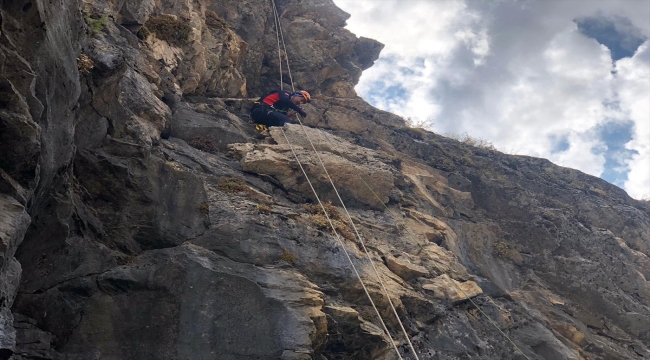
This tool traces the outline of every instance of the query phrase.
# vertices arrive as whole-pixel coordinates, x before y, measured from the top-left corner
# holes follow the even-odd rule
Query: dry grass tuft
[[[459,134],[450,133],[444,135],[447,137],[456,140],[466,145],[472,146],[488,150],[494,151],[498,151],[492,142],[485,139],[471,136],[467,133]]]
[[[211,140],[205,137],[201,136],[197,136],[188,142],[189,145],[197,149],[207,152],[211,153],[215,153],[219,151],[218,146]]]
[[[281,257],[281,259],[291,265],[293,265],[295,264],[296,258],[295,254],[291,253],[286,250],[284,248]]]
[[[403,133],[408,135],[414,139],[419,140],[424,140],[426,139],[428,135],[428,131],[427,130],[420,127],[415,127],[403,126],[405,127],[401,127],[394,129],[398,132]]]
[[[232,177],[222,177],[217,185],[220,190],[229,193],[240,193],[244,192],[250,194],[254,192],[246,183],[246,182],[241,179]]]
[[[77,59],[77,63],[79,72],[83,75],[89,74],[92,69],[93,69],[95,65],[92,59],[91,59],[87,56],[88,55],[81,53]]]
[[[148,32],[156,34],[159,39],[167,41],[171,45],[180,47],[188,43],[190,32],[191,34],[191,27],[184,22],[176,19],[175,17],[167,15],[163,15],[150,18],[144,25]]]
[[[354,234],[351,230],[343,216],[338,209],[329,202],[323,204],[328,216],[329,216],[337,232],[344,238],[351,241],[355,241],[356,238]],[[309,219],[311,223],[321,230],[326,231],[331,230],[331,227],[320,205],[316,204],[309,204],[304,206],[309,215]]]
[[[327,214],[332,220],[345,221],[346,220],[338,209],[328,201],[327,203],[323,203],[323,207],[324,207]],[[308,204],[304,206],[306,210],[309,214],[317,215],[316,214],[324,215],[321,206],[318,204]]]
[[[591,187],[590,190],[594,193],[598,194],[602,196],[608,196],[608,195],[607,191],[604,190],[599,188],[593,187]]]
[[[264,214],[270,214],[272,210],[271,206],[264,204],[258,204],[256,207],[256,209],[259,213]]]
[[[207,10],[205,14],[205,23],[211,28],[219,30],[223,30],[227,28],[228,26],[227,22],[223,19],[218,16],[214,11],[208,10]]]

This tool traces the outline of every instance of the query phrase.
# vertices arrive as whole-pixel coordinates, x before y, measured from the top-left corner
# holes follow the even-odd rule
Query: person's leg
[[[289,118],[285,115],[276,111],[272,111],[266,115],[267,126],[283,126],[285,123],[290,122],[290,118]]]
[[[252,111],[251,116],[254,122],[268,126],[283,126],[286,122],[290,122],[290,119],[286,116],[282,114],[267,107],[260,107]]]
[[[270,110],[268,107],[260,106],[251,111],[251,119],[256,123],[260,124],[264,124],[266,125],[264,120],[266,113]]]

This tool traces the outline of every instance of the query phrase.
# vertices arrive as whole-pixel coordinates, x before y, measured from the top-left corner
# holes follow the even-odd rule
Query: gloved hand
[[[306,118],[307,117],[307,113],[305,111],[301,111],[300,114],[303,118]]]

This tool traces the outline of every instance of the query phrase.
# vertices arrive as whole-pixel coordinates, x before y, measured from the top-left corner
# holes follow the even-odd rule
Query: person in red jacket
[[[255,123],[270,126],[282,126],[286,123],[291,121],[288,111],[293,110],[298,113],[303,117],[307,117],[307,113],[303,111],[299,105],[305,104],[310,101],[310,94],[303,90],[295,92],[291,92],[283,90],[277,90],[269,93],[255,102],[251,110],[251,117]]]

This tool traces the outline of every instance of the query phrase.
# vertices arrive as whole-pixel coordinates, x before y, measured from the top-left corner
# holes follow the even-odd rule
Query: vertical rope
[[[296,117],[313,150],[316,154],[323,169],[345,211],[349,221],[367,256],[386,296],[396,318],[416,359],[419,360],[418,356],[402,323],[390,298],[379,273],[366,247],[364,242],[357,229],[348,210],[343,201],[311,139],[305,129],[304,125],[297,113]],[[284,49],[290,83],[293,91],[295,91],[290,65],[282,30],[280,18],[274,0],[272,0],[277,32],[281,35],[278,41],[278,53],[281,58],[280,38]],[[514,342],[511,338],[500,329],[497,325],[468,295],[452,278],[452,283],[486,318],[526,359],[531,360]],[[346,255],[366,292],[390,339],[400,359],[402,358],[397,348],[371,298],[349,256],[346,250]],[[343,244],[327,214],[311,183],[308,178],[309,183],[336,236],[343,248]],[[357,175],[365,185],[390,213],[393,213],[383,201],[363,178],[357,172]],[[308,177],[299,161],[295,152],[292,147],[283,129],[283,134],[302,170],[304,175]],[[325,135],[324,135],[331,144],[333,142]],[[413,236],[410,229],[406,228],[409,233]]]
[[[298,114],[295,115],[298,120],[304,133],[317,157],[328,179],[334,190],[336,195],[339,200],[356,235],[379,281],[381,287],[386,297],[394,315],[406,339],[408,344],[416,359],[416,360],[420,360],[414,348],[399,316],[381,277],[368,250],[367,249],[365,243],[352,219],[352,218],[333,181],[320,156],[317,151]]]
[[[293,154],[295,159],[298,164],[321,208],[330,225],[331,228],[339,244],[345,253],[346,257],[352,268],[364,291],[377,315],[385,331],[389,338],[391,343],[399,358],[401,360],[402,358],[393,339],[388,330],[376,306],[369,293],[348,252],[344,245],[344,244],[325,208],[301,163],[298,158],[296,153],[283,128],[281,128],[282,133],[286,140]]]
[[[493,321],[471,297],[450,277],[452,284],[464,295],[466,299],[470,301],[487,320],[509,341],[512,346],[524,356],[527,360],[531,360],[516,344],[505,332],[501,330],[499,326]],[[379,201],[384,207],[393,217],[397,218],[397,216],[378,195],[372,188],[363,178],[358,172],[357,175],[358,177]],[[325,131],[322,132],[324,138],[332,145],[332,149],[342,156],[342,154],[336,149],[335,145]],[[416,240],[416,237],[408,227],[405,228],[412,240]]]
[[[279,65],[280,71],[279,70],[280,76],[280,87],[282,91],[283,89],[283,84],[284,86],[283,80],[282,63],[282,59],[280,47],[280,37],[281,29],[279,23],[279,19],[277,15],[277,9],[276,11],[275,1],[272,1],[272,4],[274,12],[274,21],[276,30],[276,34],[278,50]]]
[[[335,192],[345,211],[349,221],[354,230],[357,237],[379,281],[381,287],[396,318],[412,352],[416,359],[419,360],[417,354],[398,314],[383,281],[365,244],[354,223],[350,214],[341,197],[322,160],[305,129],[305,128],[298,114],[295,115],[302,129],[310,143]],[[287,65],[292,91],[295,91],[294,83],[292,77],[288,56],[286,49],[286,44],[283,37],[283,32],[281,27],[281,23],[274,0],[272,0],[273,4],[274,13],[277,19],[277,24],[279,24],[279,31],[285,52],[285,57]]]
[[[282,133],[290,147],[295,159],[299,165],[301,170],[306,178],[317,200],[333,231],[336,238],[343,250],[356,276],[360,282],[364,291],[377,315],[385,332],[390,340],[392,346],[400,360],[404,360],[401,355],[386,325],[362,279],[350,257],[348,252],[343,243],[325,208],[317,194],[307,174],[299,160],[295,151],[284,131],[282,128]],[[276,27],[276,34],[282,34],[280,20],[274,0],[272,0]],[[284,41],[283,35],[279,35],[282,37],[282,42],[285,50],[285,54],[292,90],[295,91],[294,85],[289,65],[288,57],[286,51],[286,45]],[[281,58],[280,41],[278,36],[278,54],[280,58],[280,70],[282,62]],[[282,85],[282,72],[280,71],[281,83]]]
[[[285,56],[290,82],[292,88],[292,92],[295,92],[295,89],[291,71],[290,66],[287,49],[286,48],[286,44],[284,40],[281,22],[280,17],[275,4],[275,0],[272,0],[273,4],[274,13],[277,20],[278,27],[281,38]]]

